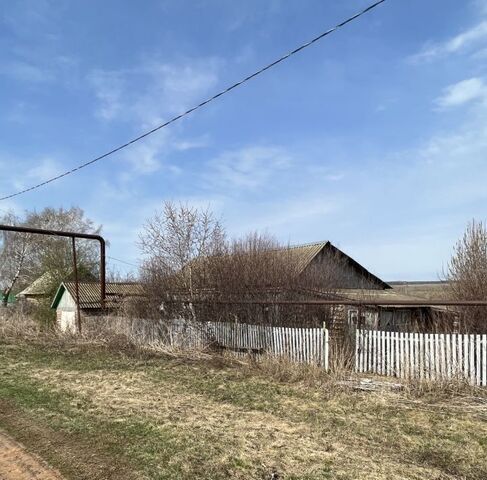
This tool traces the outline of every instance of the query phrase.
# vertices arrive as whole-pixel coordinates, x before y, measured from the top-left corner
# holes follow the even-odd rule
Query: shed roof
[[[124,282],[108,282],[106,285],[106,291],[105,308],[116,308],[124,298],[136,296],[144,296],[144,291],[142,285],[138,283]],[[79,291],[80,309],[97,309],[101,308],[101,287],[99,282],[78,282]],[[50,308],[57,308],[64,293],[66,291],[76,300],[76,286],[75,282],[63,282],[58,289]]]
[[[407,295],[412,295],[419,298],[432,299],[452,299],[452,295],[451,284],[447,281],[411,281],[407,282],[403,281],[399,281],[395,282],[389,282],[395,291]]]
[[[358,300],[363,301],[364,305],[366,305],[368,300],[378,301],[382,300],[389,301],[394,301],[398,303],[395,305],[386,305],[385,308],[400,308],[431,307],[427,305],[422,305],[422,302],[429,300],[423,297],[413,296],[405,293],[399,292],[394,289],[382,290],[356,289],[342,289],[337,292],[337,296],[351,300]],[[411,302],[416,301],[419,303],[414,307],[406,305],[401,305],[401,301]],[[435,310],[445,310],[445,307],[434,307]]]
[[[16,295],[20,297],[45,295],[49,294],[49,286],[53,281],[53,277],[51,272],[46,272],[38,278],[31,284],[19,293]]]

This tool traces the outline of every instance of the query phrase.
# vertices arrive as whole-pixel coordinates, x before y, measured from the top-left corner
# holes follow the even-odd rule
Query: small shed
[[[110,282],[106,284],[105,310],[101,309],[101,290],[99,282],[78,282],[79,296],[79,306],[82,314],[93,316],[114,311],[121,306],[124,299],[132,297],[139,297],[144,295],[144,291],[141,284],[128,282]],[[59,287],[54,297],[51,307],[56,310],[56,322],[61,331],[75,333],[77,316],[76,287],[75,282],[63,282]]]

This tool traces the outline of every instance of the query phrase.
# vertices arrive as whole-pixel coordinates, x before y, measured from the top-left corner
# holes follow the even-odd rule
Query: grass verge
[[[307,371],[305,375],[285,374],[283,366],[243,364],[218,357],[189,358],[131,352],[124,354],[104,348],[61,344],[57,346],[15,340],[0,342],[0,427],[56,467],[69,479],[195,479],[276,479],[487,479],[487,404],[484,394],[458,391],[435,396],[434,391],[360,392],[338,385],[316,371]]]

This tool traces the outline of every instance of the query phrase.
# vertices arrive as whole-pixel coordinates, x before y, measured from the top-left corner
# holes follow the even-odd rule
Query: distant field
[[[278,380],[257,369],[216,358],[187,359],[164,356],[121,355],[101,348],[48,346],[10,342],[0,341],[0,427],[62,472],[67,479],[272,479],[487,479],[487,399],[483,394],[419,396],[408,393],[365,393],[337,387],[332,381],[318,380],[311,384]]]

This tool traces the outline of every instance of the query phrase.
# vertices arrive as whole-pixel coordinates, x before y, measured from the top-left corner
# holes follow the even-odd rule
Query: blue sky
[[[425,0],[388,0],[384,5],[255,80],[174,125],[120,153],[42,189],[0,203],[1,210],[79,205],[102,226],[111,244],[109,255],[134,263],[139,259],[135,243],[143,222],[165,200],[185,201],[198,206],[210,205],[234,236],[256,229],[274,234],[283,242],[300,243],[329,239],[383,279],[436,280],[470,218],[486,218],[487,188],[487,1]],[[365,0],[334,1],[260,0],[126,1],[4,0],[0,4],[0,196],[22,189],[82,163],[182,111],[371,3]]]

